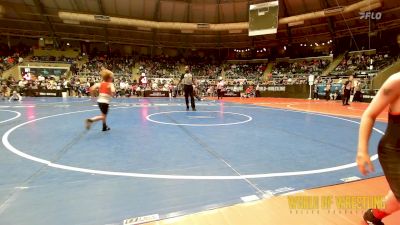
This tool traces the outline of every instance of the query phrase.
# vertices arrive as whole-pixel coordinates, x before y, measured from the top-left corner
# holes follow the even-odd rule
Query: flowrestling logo
[[[365,11],[367,12],[362,12],[358,13],[360,14],[360,19],[364,19],[368,20],[369,19],[376,20],[380,20],[382,17],[382,13],[380,12],[375,12]]]

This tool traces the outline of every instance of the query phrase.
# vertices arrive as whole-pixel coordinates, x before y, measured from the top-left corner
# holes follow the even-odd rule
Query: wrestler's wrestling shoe
[[[364,213],[363,218],[368,225],[384,225],[384,223],[379,219],[375,217],[372,211],[372,209],[369,209]]]

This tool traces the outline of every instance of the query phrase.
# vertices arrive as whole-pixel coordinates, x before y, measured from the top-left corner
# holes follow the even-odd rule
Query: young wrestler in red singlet
[[[110,70],[103,69],[100,73],[101,77],[102,75],[103,82],[99,83],[97,83],[90,88],[90,92],[92,93],[96,90],[98,90],[99,94],[97,101],[101,112],[101,116],[96,116],[86,120],[86,129],[90,129],[91,126],[93,122],[99,121],[101,120],[103,125],[102,127],[102,131],[107,131],[111,129],[108,127],[106,122],[109,106],[110,100],[111,102],[112,97],[115,93],[115,88],[113,82],[112,84],[113,78],[113,74]]]

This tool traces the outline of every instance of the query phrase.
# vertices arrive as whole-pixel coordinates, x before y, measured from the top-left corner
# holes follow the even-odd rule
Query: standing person
[[[207,93],[209,97],[214,97],[214,91],[215,93],[214,89],[214,85],[210,85],[207,90]]]
[[[222,78],[221,78],[217,85],[217,92],[218,100],[223,98],[223,92],[225,84]]]
[[[140,85],[142,90],[145,90],[147,87],[148,80],[145,73],[143,72],[142,71],[141,76],[139,79],[139,85]]]
[[[356,81],[354,87],[354,95],[353,102],[362,102],[361,84],[361,82],[360,81]]]
[[[330,81],[327,81],[325,89],[325,98],[328,102],[330,99],[331,85]]]
[[[9,97],[9,102],[14,101],[20,101],[18,102],[22,101],[22,97],[21,96],[17,91],[13,91],[13,92],[10,98]]]
[[[256,87],[255,97],[260,97],[260,87],[259,82]]]
[[[172,100],[173,96],[174,86],[172,81],[171,80],[168,86],[169,94],[169,99]]]
[[[375,121],[378,115],[389,105],[388,125],[384,136],[381,139],[378,146],[378,154],[380,163],[390,187],[390,189],[385,199],[385,209],[370,209],[365,212],[364,219],[369,225],[383,225],[382,219],[391,214],[400,210],[400,124],[400,72],[391,76],[383,85],[371,103],[363,114],[360,125],[359,133],[358,146],[356,160],[359,171],[364,175],[366,175],[374,170],[373,164],[371,163],[368,151],[369,147],[368,144]]]
[[[342,98],[343,105],[350,105],[349,102],[351,93],[353,78],[353,76],[350,76],[348,80],[345,82],[344,87],[343,100]]]
[[[93,94],[95,90],[99,90],[99,95],[97,100],[99,108],[101,112],[101,115],[90,118],[86,120],[86,129],[90,129],[92,123],[102,120],[102,131],[107,131],[111,129],[107,126],[107,125],[106,121],[109,108],[109,104],[112,98],[115,94],[115,87],[113,83],[113,74],[110,70],[104,69],[100,72],[101,77],[102,75],[103,82],[99,83],[97,83],[90,88],[90,92]]]
[[[3,100],[6,100],[8,97],[9,88],[8,87],[6,83],[6,82],[3,81],[1,87],[1,96]]]
[[[181,78],[178,85],[178,87],[181,82],[184,86],[184,91],[186,106],[186,110],[189,110],[189,95],[192,109],[194,111],[196,111],[194,97],[194,88],[193,90],[194,79],[193,75],[190,71],[189,66],[186,66],[185,69],[185,74],[182,74]]]
[[[319,100],[319,96],[318,93],[319,89],[318,85],[318,81],[315,81],[314,84],[313,99],[315,100]]]

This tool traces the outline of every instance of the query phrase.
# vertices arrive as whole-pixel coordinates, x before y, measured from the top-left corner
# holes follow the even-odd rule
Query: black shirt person
[[[191,107],[193,111],[196,111],[195,105],[194,94],[193,86],[194,82],[194,78],[192,73],[190,72],[189,67],[190,66],[186,66],[185,69],[185,74],[182,74],[181,78],[179,83],[182,83],[184,86],[184,91],[185,99],[187,110],[189,110],[189,95],[190,97],[191,103]]]
[[[346,81],[344,85],[344,94],[342,102],[343,102],[343,105],[350,105],[349,102],[350,97],[351,93],[353,79],[353,76],[351,76],[350,75],[349,80]]]

